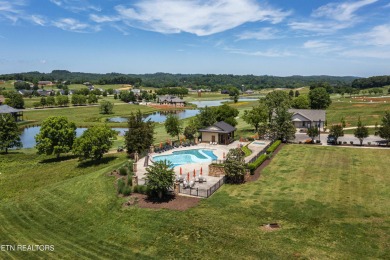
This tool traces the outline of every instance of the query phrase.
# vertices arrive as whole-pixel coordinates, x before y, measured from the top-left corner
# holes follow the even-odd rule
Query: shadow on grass
[[[48,163],[53,163],[65,161],[73,159],[75,159],[78,157],[74,155],[67,155],[65,156],[61,156],[58,158],[54,157],[56,158],[50,158],[41,160],[39,163],[45,164]]]
[[[8,150],[8,153],[4,152],[6,151],[2,151],[1,150],[0,155],[6,155],[4,156],[10,155],[23,154],[25,153],[13,150]]]
[[[116,159],[118,158],[116,157],[105,157],[99,160],[91,160],[78,163],[80,164],[76,167],[81,168],[85,168],[93,166],[95,166],[103,164],[107,164]]]

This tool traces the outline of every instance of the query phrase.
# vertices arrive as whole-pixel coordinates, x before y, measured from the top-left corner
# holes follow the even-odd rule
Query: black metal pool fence
[[[192,187],[184,188],[181,184],[179,187],[179,194],[191,195],[192,196],[207,198],[209,197],[222,186],[225,182],[225,177],[224,177],[219,180],[219,181],[209,188],[204,188]]]

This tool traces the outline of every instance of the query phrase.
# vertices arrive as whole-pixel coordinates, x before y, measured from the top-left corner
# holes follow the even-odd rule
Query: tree
[[[269,121],[272,121],[272,116],[276,109],[281,107],[290,108],[290,99],[288,93],[284,91],[278,90],[266,94],[265,103],[267,105],[269,114]]]
[[[359,139],[360,143],[361,147],[363,143],[363,140],[369,136],[369,133],[368,128],[363,125],[360,119],[360,117],[359,115],[357,127],[354,131],[354,136]]]
[[[226,104],[222,104],[224,105],[212,108],[214,109],[215,118],[217,122],[223,121],[233,126],[237,126],[237,122],[235,118],[236,117],[238,116],[239,112],[237,109]]]
[[[95,126],[86,130],[80,137],[76,139],[73,145],[73,153],[78,156],[81,161],[88,159],[99,160],[103,157],[104,153],[108,152],[111,147],[113,143],[112,139],[116,133],[116,132],[112,130],[107,126]]]
[[[186,138],[187,139],[192,140],[196,138],[197,129],[195,120],[191,120],[189,124],[184,128],[184,135]]]
[[[140,110],[135,114],[131,111],[128,121],[128,126],[129,130],[125,134],[125,145],[128,153],[130,154],[136,152],[140,153],[145,150],[150,148],[153,143],[154,137],[154,127],[153,122],[150,121],[144,122]]]
[[[197,125],[198,129],[206,128],[207,127],[212,125],[216,122],[216,118],[215,111],[211,108],[207,106],[204,108],[200,108],[200,111],[198,115],[196,115]]]
[[[57,101],[57,104],[60,106],[67,106],[69,104],[69,100],[68,96],[63,95],[65,96],[63,96],[61,95],[56,97]]]
[[[6,104],[14,108],[19,109],[23,109],[24,107],[24,102],[23,97],[22,95],[15,92],[9,92],[5,101],[5,105]]]
[[[310,138],[311,136],[312,142],[314,142],[314,138],[318,136],[319,135],[319,131],[317,127],[315,126],[311,126],[311,127],[307,129],[307,134]]]
[[[379,136],[387,141],[387,146],[389,145],[390,139],[390,111],[386,111],[384,117],[382,118],[382,122],[381,126],[378,129],[378,134]]]
[[[8,149],[14,147],[21,148],[22,144],[20,138],[20,132],[14,118],[11,114],[0,114],[0,150],[5,150],[5,153],[8,153]]]
[[[44,107],[47,105],[47,101],[45,97],[41,97],[40,102],[41,106]]]
[[[90,104],[94,104],[98,102],[98,99],[96,95],[92,93],[90,93],[88,97],[88,103]]]
[[[292,108],[299,109],[309,109],[310,107],[310,101],[307,95],[299,95],[299,96],[293,99],[291,104]]]
[[[238,148],[236,149],[232,149],[228,152],[224,166],[225,172],[227,178],[227,182],[232,183],[240,183],[244,182],[245,170],[245,166],[244,155],[240,148],[239,150]]]
[[[46,101],[46,105],[49,106],[55,106],[55,100],[54,96],[51,96],[47,97]]]
[[[283,141],[288,141],[295,138],[295,134],[296,130],[295,127],[292,122],[292,113],[289,113],[287,108],[282,106],[276,109],[274,118],[272,120],[270,126],[271,131],[274,140],[279,139]]]
[[[289,95],[291,99],[294,97],[294,91],[292,89],[289,91]]]
[[[147,187],[150,192],[149,196],[158,196],[159,199],[162,199],[165,193],[174,185],[175,175],[171,162],[164,160],[166,161],[156,161],[146,169],[147,173],[146,174]]]
[[[267,106],[263,103],[260,103],[259,105],[255,107],[254,106],[252,110],[246,110],[244,111],[243,120],[247,123],[255,127],[255,131],[258,132],[260,124],[261,125],[265,125],[267,124],[268,116],[268,110]]]
[[[183,132],[183,128],[178,116],[173,114],[168,114],[164,125],[165,125],[166,132],[172,137],[177,136],[179,142],[180,138],[180,134]]]
[[[337,125],[333,125],[331,126],[329,131],[329,135],[334,137],[335,138],[335,142],[337,145],[337,139],[340,137],[344,136],[343,128],[342,125],[338,124]]]
[[[113,110],[114,104],[108,101],[105,100],[101,102],[100,107],[100,113],[103,114],[112,114],[113,112]]]
[[[76,126],[73,122],[69,122],[66,117],[61,117],[51,116],[44,120],[41,126],[40,132],[35,136],[37,153],[49,155],[54,154],[59,158],[60,154],[69,152],[71,150],[76,134]]]
[[[309,91],[309,95],[310,105],[311,109],[324,109],[328,108],[332,101],[331,101],[329,93],[327,92],[325,88],[321,87],[319,87]]]
[[[295,97],[301,96],[300,95],[300,93],[297,89],[295,92]]]

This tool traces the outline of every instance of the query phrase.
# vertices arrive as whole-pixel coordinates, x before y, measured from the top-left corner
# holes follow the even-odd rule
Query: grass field
[[[366,125],[375,125],[375,123],[381,124],[381,120],[385,113],[385,111],[390,111],[390,103],[360,103],[338,102],[333,102],[327,110],[327,116],[328,126],[334,123],[340,123],[343,116],[346,122],[347,126],[357,126],[358,117],[360,116],[362,123]]]
[[[284,147],[265,170],[258,181],[241,185],[225,185],[211,197],[202,201],[200,205],[185,212],[143,209],[137,207],[121,208],[125,199],[117,197],[113,183],[114,179],[104,174],[126,161],[122,158],[107,160],[105,164],[89,167],[78,167],[75,160],[41,163],[46,158],[20,154],[1,155],[0,201],[0,244],[54,244],[55,252],[0,252],[0,258],[60,258],[64,259],[85,258],[111,259],[115,258],[148,259],[197,258],[214,259],[262,259],[266,258],[283,259],[299,258],[304,259],[358,259],[375,258],[388,259],[390,255],[390,175],[384,164],[390,156],[390,150],[371,150],[290,145]],[[282,228],[272,232],[262,230],[262,224],[278,222]]]

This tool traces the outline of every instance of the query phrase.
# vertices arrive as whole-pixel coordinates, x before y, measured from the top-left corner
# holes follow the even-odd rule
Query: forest
[[[0,75],[0,80],[20,80],[34,83],[35,84],[39,81],[52,81],[56,83],[66,82],[73,84],[81,84],[85,82],[99,85],[116,84],[129,84],[139,86],[160,88],[179,87],[189,87],[194,89],[207,88],[213,91],[234,86],[242,90],[253,89],[278,88],[298,88],[324,82],[335,88],[341,87],[345,88],[350,87],[361,89],[386,86],[390,84],[390,76],[380,76],[365,78],[360,78],[349,76],[342,77],[321,75],[322,76],[299,76],[297,75],[284,77],[264,75],[260,76],[252,75],[214,74],[175,74],[165,73],[143,74],[130,74],[112,73],[100,74],[94,73],[72,72],[65,70],[54,70],[49,73],[33,72],[6,74]]]

